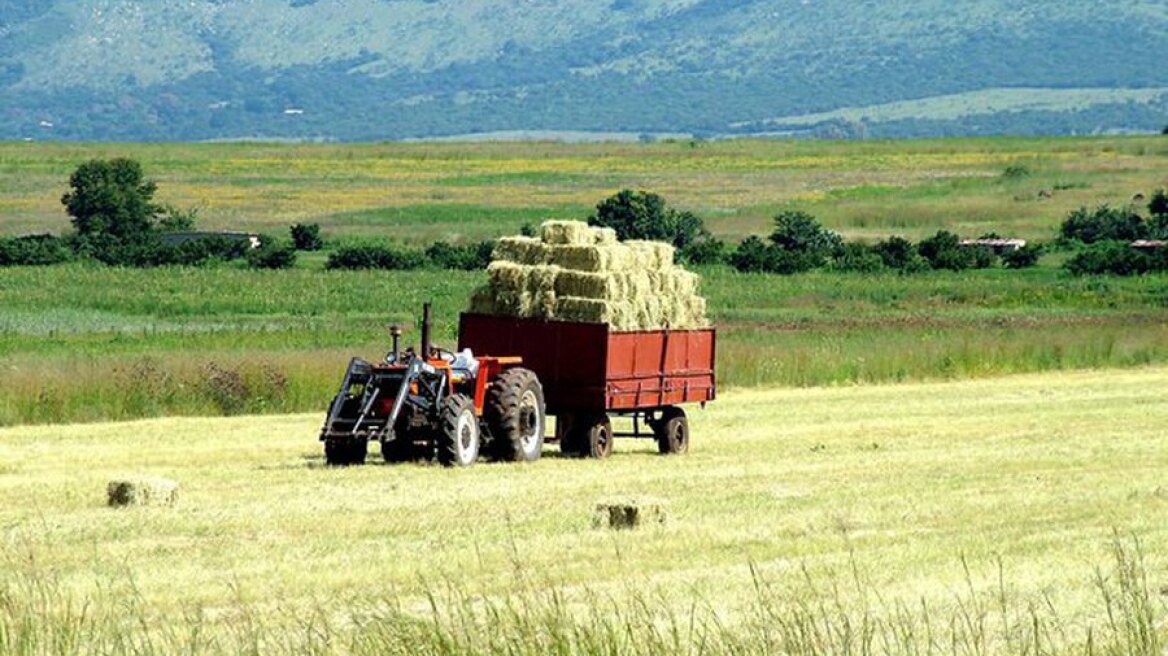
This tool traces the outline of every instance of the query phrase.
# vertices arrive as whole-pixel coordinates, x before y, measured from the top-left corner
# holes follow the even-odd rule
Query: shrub
[[[723,241],[709,237],[695,240],[678,251],[678,257],[681,262],[694,265],[718,264],[726,262],[728,258],[726,246]]]
[[[869,273],[879,271],[885,268],[885,264],[881,256],[862,243],[854,242],[844,244],[834,256],[832,266],[836,270],[840,271],[863,272]]]
[[[195,230],[198,216],[198,208],[192,208],[183,209],[172,205],[163,205],[161,208],[161,216],[158,223],[158,228],[165,232],[186,232]]]
[[[1001,175],[1002,179],[1008,181],[1019,180],[1030,176],[1031,173],[1028,167],[1020,164],[1013,164],[1006,167]]]
[[[1060,226],[1060,233],[1063,238],[1069,240],[1076,240],[1086,244],[1112,240],[1130,241],[1146,237],[1147,228],[1142,222],[1141,218],[1128,208],[1115,208],[1104,204],[1090,211],[1085,207],[1072,211]]]
[[[843,245],[842,238],[836,233],[825,228],[810,214],[800,211],[786,211],[774,216],[775,228],[769,238],[771,242],[785,250],[803,253],[810,259],[820,265]]]
[[[1001,256],[1002,263],[1006,268],[1013,269],[1029,268],[1036,265],[1042,253],[1042,247],[1035,244],[1028,244],[1016,250],[1008,251],[1004,252]]]
[[[940,230],[932,236],[921,241],[917,248],[919,255],[925,259],[933,269],[963,270],[976,265],[978,256],[976,249],[961,247],[959,237],[955,234],[944,230]]]
[[[320,235],[320,228],[318,224],[313,223],[311,224],[295,224],[291,226],[290,232],[295,250],[312,251],[320,250],[323,246],[323,241]]]
[[[637,239],[652,240],[669,242],[678,248],[683,248],[695,240],[708,234],[700,218],[690,212],[678,211],[668,207],[664,199],[655,193],[625,189],[599,203],[594,213],[588,219],[589,225],[613,228],[620,240]]]
[[[41,235],[31,235],[12,238],[0,238],[0,266],[16,266],[49,265],[65,262],[73,259],[74,254],[67,240],[53,235],[45,234]]]
[[[461,270],[476,270],[485,269],[490,263],[495,241],[488,240],[472,244],[460,245],[452,245],[442,240],[434,243],[426,249],[425,254],[431,263],[441,268]]]
[[[295,245],[291,243],[281,242],[266,236],[261,236],[261,244],[259,248],[252,249],[247,252],[248,267],[260,269],[284,269],[291,268],[295,263],[297,254]]]
[[[371,269],[404,270],[421,268],[426,262],[425,254],[419,250],[406,247],[398,247],[387,245],[358,245],[340,248],[329,255],[326,268],[331,269]]]
[[[1073,275],[1108,274],[1125,276],[1145,273],[1152,268],[1152,258],[1123,241],[1108,240],[1096,243],[1082,250],[1066,262],[1065,267]]]
[[[745,272],[764,272],[772,270],[770,262],[776,249],[756,236],[750,236],[741,242],[730,256],[730,262],[735,269]]]
[[[1168,219],[1168,192],[1162,188],[1158,188],[1152,195],[1148,203],[1147,209],[1152,217],[1159,218]]]
[[[873,245],[872,251],[882,259],[884,266],[904,272],[915,272],[930,269],[928,262],[921,257],[912,242],[899,236],[892,236]]]

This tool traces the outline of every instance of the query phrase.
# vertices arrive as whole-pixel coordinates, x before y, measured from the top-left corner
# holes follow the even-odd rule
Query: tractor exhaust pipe
[[[401,326],[397,324],[389,325],[389,330],[392,341],[392,348],[391,353],[393,362],[400,362],[400,339],[402,335],[402,330]]]
[[[423,304],[423,314],[421,330],[421,350],[420,354],[423,360],[429,360],[431,356],[431,304],[428,302]]]

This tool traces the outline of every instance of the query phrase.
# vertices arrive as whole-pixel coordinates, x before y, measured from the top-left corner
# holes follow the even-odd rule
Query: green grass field
[[[315,438],[321,415],[184,419],[0,430],[0,516],[5,545],[0,573],[0,651],[7,653],[733,653],[1158,654],[1166,612],[1158,590],[1167,583],[1163,432],[1168,409],[1161,399],[1168,368],[1029,374],[983,381],[829,388],[737,390],[692,415],[694,444],[687,457],[658,457],[653,443],[622,440],[609,461],[562,460],[553,445],[532,465],[485,464],[454,471],[426,465],[385,466],[374,452],[365,468],[325,468]],[[166,476],[181,482],[180,504],[173,508],[110,509],[105,506],[105,483],[130,473]],[[593,505],[608,496],[656,497],[670,513],[666,525],[627,531],[593,528]]]

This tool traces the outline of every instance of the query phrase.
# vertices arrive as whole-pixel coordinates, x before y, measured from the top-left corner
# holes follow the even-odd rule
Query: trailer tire
[[[603,459],[609,457],[613,451],[614,439],[610,418],[605,414],[599,414],[584,419],[579,426],[581,439],[579,443],[582,448],[581,452],[584,457]]]
[[[449,467],[457,466],[464,467],[472,465],[478,457],[481,440],[479,421],[475,414],[473,401],[465,394],[454,394],[447,398],[443,405],[440,420],[440,431],[438,436],[437,455],[440,464]]]
[[[484,412],[487,430],[491,438],[491,451],[496,460],[511,462],[530,462],[538,459],[541,455],[546,425],[546,408],[543,390],[536,374],[527,368],[515,367],[502,372],[491,384],[486,393]]]
[[[341,438],[343,439],[326,439],[324,443],[324,451],[326,464],[333,466],[344,466],[364,464],[367,453],[368,442],[363,439]]]
[[[683,409],[675,406],[669,406],[662,409],[661,417],[651,424],[658,446],[659,452],[664,455],[669,454],[679,455],[687,452],[689,447],[689,434],[688,421]]]

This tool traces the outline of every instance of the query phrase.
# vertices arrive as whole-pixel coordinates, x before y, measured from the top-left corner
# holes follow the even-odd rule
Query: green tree
[[[1128,241],[1144,238],[1146,234],[1146,227],[1139,216],[1130,208],[1112,207],[1105,204],[1090,210],[1083,206],[1069,214],[1060,227],[1061,236],[1068,240],[1077,240],[1087,244],[1108,240]]]
[[[115,158],[109,160],[95,159],[80,165],[71,176],[69,182],[72,191],[63,195],[62,201],[78,235],[83,239],[126,243],[140,240],[154,231],[154,219],[162,210],[151,201],[157,188],[154,182],[144,180],[141,166],[137,161],[126,158]]]
[[[811,215],[801,211],[794,210],[783,212],[774,217],[775,228],[769,238],[772,243],[782,249],[800,255],[800,259],[807,264],[807,268],[822,266],[826,260],[842,248],[843,240],[838,234],[825,228]]]
[[[1150,214],[1154,217],[1168,217],[1168,193],[1163,188],[1159,188],[1152,194],[1147,207]]]
[[[641,239],[668,242],[678,248],[684,248],[699,238],[709,236],[701,219],[691,212],[675,210],[669,207],[661,196],[650,192],[625,189],[599,203],[594,214],[588,218],[589,225],[613,228],[620,240]]]

